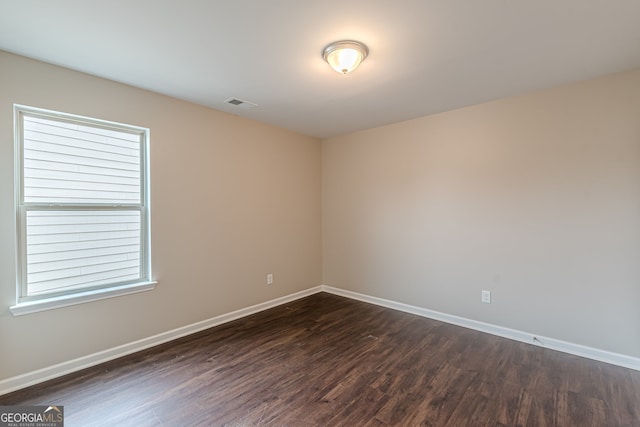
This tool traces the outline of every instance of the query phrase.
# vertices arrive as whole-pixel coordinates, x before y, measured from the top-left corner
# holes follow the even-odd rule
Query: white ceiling
[[[543,88],[640,67],[640,0],[275,0],[0,0],[0,49],[49,62],[322,138],[400,121]],[[320,56],[325,44],[341,39],[356,39],[368,45],[371,54],[355,73],[344,76],[332,71]],[[256,109],[242,109],[223,102],[232,96],[260,104]]]

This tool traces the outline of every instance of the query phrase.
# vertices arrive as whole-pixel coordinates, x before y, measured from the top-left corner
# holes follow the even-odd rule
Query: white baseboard
[[[325,292],[413,314],[534,345],[540,345],[547,348],[611,364],[640,371],[640,358],[623,355],[559,340],[490,324],[393,301],[366,295],[329,286],[323,285],[298,292],[182,327],[133,342],[55,365],[6,379],[0,381],[0,395],[8,393],[115,359],[207,329],[321,292]]]
[[[321,286],[311,288],[262,303],[215,317],[189,325],[116,347],[27,373],[6,379],[0,381],[0,395],[8,393],[96,365],[195,333],[213,327],[275,307],[322,291]]]
[[[615,353],[551,338],[511,329],[461,317],[393,301],[366,295],[324,285],[320,289],[325,292],[409,313],[463,327],[538,346],[619,366],[640,371],[640,358]]]

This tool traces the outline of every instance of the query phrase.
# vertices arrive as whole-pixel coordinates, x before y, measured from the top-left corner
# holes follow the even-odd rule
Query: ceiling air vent
[[[258,106],[258,104],[248,101],[237,98],[231,98],[225,99],[225,102],[234,106],[239,107],[245,109],[250,109]]]

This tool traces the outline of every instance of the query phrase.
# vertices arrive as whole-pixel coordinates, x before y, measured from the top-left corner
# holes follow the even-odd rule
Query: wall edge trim
[[[602,362],[634,370],[640,371],[640,358],[611,352],[565,341],[482,322],[411,305],[359,293],[322,284],[321,290],[328,293],[401,311],[478,331],[553,350]]]
[[[188,325],[115,347],[26,373],[0,380],[0,396],[15,391],[75,372],[143,350],[235,320],[321,292],[321,285],[300,291],[228,313],[220,315]]]
[[[622,367],[640,371],[640,358],[611,352],[487,323],[398,302],[325,285],[324,284],[221,315],[115,347],[26,373],[0,380],[0,396],[112,360],[226,323],[318,293],[324,292],[404,312],[509,339]]]

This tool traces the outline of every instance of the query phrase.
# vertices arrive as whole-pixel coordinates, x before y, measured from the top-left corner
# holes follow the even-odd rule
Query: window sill
[[[9,308],[13,316],[23,315],[89,302],[104,299],[116,297],[155,289],[157,282],[153,281],[151,282],[144,282],[119,286],[97,290],[76,293],[72,295],[68,295],[15,304]]]

